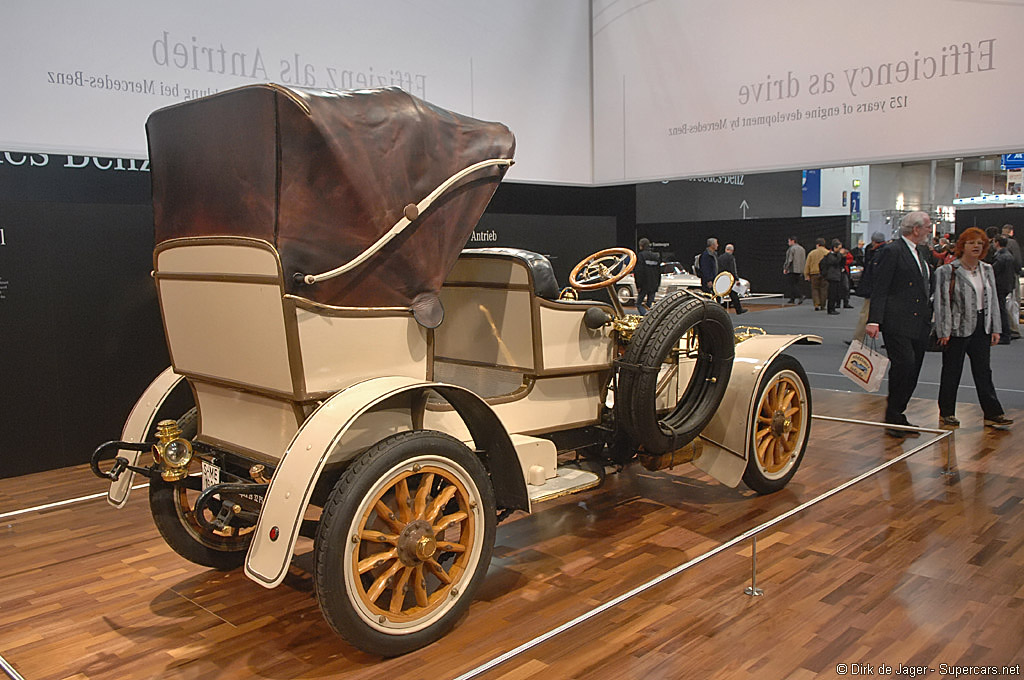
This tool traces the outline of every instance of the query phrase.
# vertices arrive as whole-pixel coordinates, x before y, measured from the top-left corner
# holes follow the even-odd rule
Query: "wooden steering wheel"
[[[636,253],[628,248],[614,247],[593,253],[575,266],[569,275],[569,285],[578,290],[594,290],[609,287],[633,271],[637,261]]]

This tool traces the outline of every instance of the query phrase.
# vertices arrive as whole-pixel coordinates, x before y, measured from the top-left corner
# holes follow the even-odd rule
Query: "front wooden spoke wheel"
[[[755,452],[760,467],[766,474],[775,474],[786,469],[799,449],[804,430],[804,419],[808,417],[802,386],[798,376],[784,372],[775,376],[763,392],[757,414],[754,436]]]
[[[378,618],[379,623],[409,623],[428,616],[452,597],[457,597],[459,583],[466,574],[476,541],[478,529],[474,511],[478,502],[459,475],[443,466],[416,464],[401,470],[381,485],[364,512],[358,519],[352,538],[351,580],[363,610]]]

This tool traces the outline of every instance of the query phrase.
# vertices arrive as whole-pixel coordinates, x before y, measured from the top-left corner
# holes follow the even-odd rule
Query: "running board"
[[[556,476],[546,480],[543,485],[528,485],[527,487],[531,503],[538,503],[597,487],[601,482],[601,478],[596,474],[592,472],[573,467],[558,467]]]

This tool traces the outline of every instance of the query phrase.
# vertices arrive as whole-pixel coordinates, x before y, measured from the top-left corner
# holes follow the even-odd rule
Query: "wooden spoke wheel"
[[[798,361],[787,355],[779,355],[768,368],[758,393],[747,466],[743,479],[748,486],[759,493],[771,493],[784,487],[795,473],[806,449],[810,426],[810,391],[807,377]]]
[[[636,253],[627,248],[615,247],[596,252],[585,258],[572,269],[569,278],[569,285],[579,290],[594,290],[609,287],[633,271],[637,261]]]
[[[362,650],[385,656],[401,654],[434,641],[448,631],[466,608],[489,565],[497,516],[488,476],[477,456],[463,444],[440,432],[414,431],[387,438],[364,453],[342,476],[325,507],[316,541],[316,585],[318,601],[327,621],[337,632]]]
[[[229,526],[223,530],[215,530],[201,525],[195,511],[195,503],[201,491],[201,478],[190,476],[180,481],[168,482],[158,478],[150,481],[149,494],[151,512],[155,523],[166,543],[181,556],[197,564],[217,569],[226,570],[237,568],[243,563],[251,539],[254,526],[246,527]],[[177,421],[185,438],[192,438],[196,431],[196,410],[192,409]],[[205,518],[208,522],[214,519],[213,513],[207,508]]]

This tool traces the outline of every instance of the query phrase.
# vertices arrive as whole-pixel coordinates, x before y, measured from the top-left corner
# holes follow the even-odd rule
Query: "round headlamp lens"
[[[192,455],[192,447],[186,440],[178,439],[169,443],[164,447],[163,454],[163,458],[168,465],[175,467],[183,467],[189,463]]]

